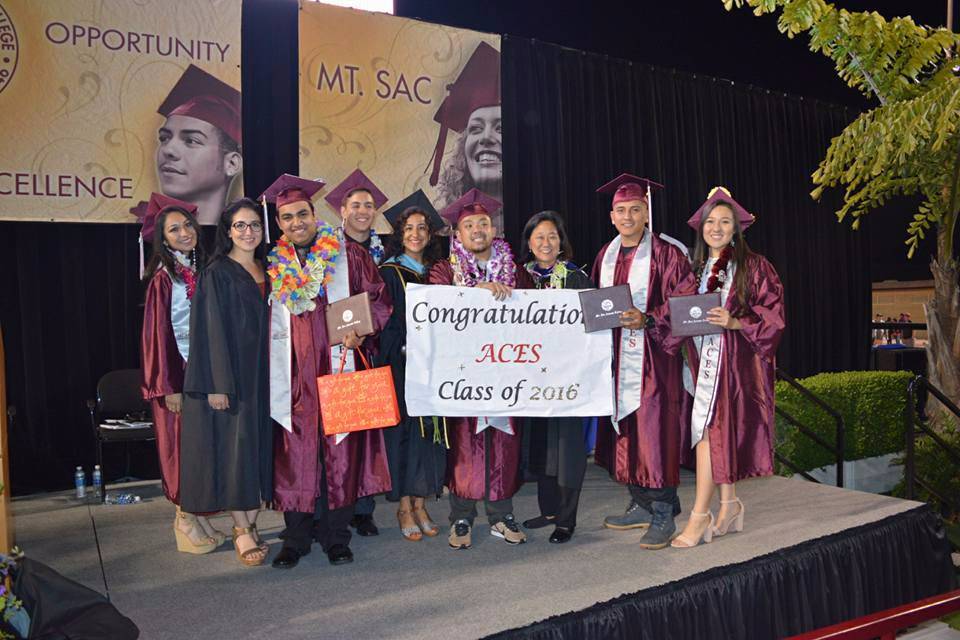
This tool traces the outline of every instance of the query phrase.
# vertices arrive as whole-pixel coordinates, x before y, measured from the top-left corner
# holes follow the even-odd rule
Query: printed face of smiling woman
[[[464,147],[468,172],[475,185],[482,191],[496,192],[492,187],[502,182],[501,105],[477,108],[471,115],[465,133],[466,137]]]

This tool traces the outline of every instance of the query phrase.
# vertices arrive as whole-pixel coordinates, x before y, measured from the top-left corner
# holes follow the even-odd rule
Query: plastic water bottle
[[[102,474],[101,470],[100,465],[95,465],[92,476],[93,492],[95,498],[100,499],[102,496]]]
[[[86,497],[85,472],[81,466],[77,466],[75,473],[75,497],[78,499],[83,499]]]

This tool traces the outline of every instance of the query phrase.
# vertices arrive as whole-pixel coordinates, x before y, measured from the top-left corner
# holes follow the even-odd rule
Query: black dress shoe
[[[543,515],[541,515],[534,518],[526,520],[522,523],[525,528],[530,529],[536,529],[546,527],[554,522],[555,518],[548,518]]]
[[[329,562],[333,565],[339,565],[351,563],[353,562],[353,555],[348,546],[341,544],[335,544],[327,552]]]
[[[358,515],[354,515],[350,522],[350,526],[354,528],[358,535],[366,537],[371,536],[377,536],[379,531],[373,520],[372,514],[360,514]]]
[[[551,535],[549,539],[550,543],[562,544],[567,542],[573,537],[573,528],[566,528],[558,526]]]
[[[272,567],[280,569],[291,569],[298,565],[299,559],[308,554],[310,550],[301,551],[292,547],[283,546],[272,562]]]

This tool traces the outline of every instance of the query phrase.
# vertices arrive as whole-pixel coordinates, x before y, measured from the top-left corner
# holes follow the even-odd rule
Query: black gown
[[[577,505],[587,463],[587,451],[584,435],[584,417],[529,417],[524,432],[526,438],[528,471],[538,478],[538,496],[542,515],[557,516],[556,525],[571,528],[575,526]],[[572,265],[568,265],[569,271],[562,289],[591,289],[595,286],[584,272]],[[537,289],[550,288],[549,277],[541,277],[531,274]]]
[[[268,356],[268,310],[263,290],[240,264],[223,256],[209,265],[202,273],[192,302],[190,336],[190,356],[185,373],[181,441],[181,506],[187,512],[212,512],[256,509],[272,498],[272,429],[269,417]],[[208,405],[207,394],[227,394],[230,408],[216,412]]]
[[[405,287],[407,283],[423,284],[426,276],[420,276],[415,272],[397,263],[385,263],[378,269],[393,303],[393,313],[380,335],[379,352],[376,358],[377,366],[391,366],[402,421],[396,426],[383,430],[389,468],[392,480],[392,489],[387,495],[388,500],[397,501],[403,496],[422,496],[439,495],[442,491],[446,465],[446,451],[444,442],[434,443],[434,424],[432,418],[424,417],[421,429],[421,418],[407,416],[404,394],[406,359],[403,349],[406,341],[405,300]]]

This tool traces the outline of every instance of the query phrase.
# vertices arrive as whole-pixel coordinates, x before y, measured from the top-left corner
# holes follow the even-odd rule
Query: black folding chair
[[[88,400],[87,405],[97,445],[97,462],[100,466],[103,479],[101,501],[105,501],[106,493],[106,477],[103,464],[103,443],[125,442],[125,475],[114,482],[121,482],[136,480],[130,476],[131,459],[129,442],[156,440],[155,428],[151,420],[149,404],[142,397],[141,388],[142,372],[138,369],[122,369],[108,372],[98,381],[96,400]],[[150,423],[142,427],[109,428],[105,421],[112,419]]]

